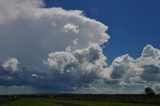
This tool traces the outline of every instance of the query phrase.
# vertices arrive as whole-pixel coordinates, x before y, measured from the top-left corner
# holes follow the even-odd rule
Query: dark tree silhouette
[[[150,96],[154,96],[155,94],[155,93],[152,88],[148,87],[145,88],[145,93]]]

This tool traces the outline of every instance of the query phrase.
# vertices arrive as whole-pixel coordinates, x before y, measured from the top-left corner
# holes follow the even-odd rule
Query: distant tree
[[[154,96],[155,94],[155,93],[152,88],[148,87],[145,88],[145,93],[150,96]]]

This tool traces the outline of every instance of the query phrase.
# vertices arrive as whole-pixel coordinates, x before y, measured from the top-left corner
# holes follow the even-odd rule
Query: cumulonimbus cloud
[[[106,34],[107,26],[95,20],[88,18],[83,15],[82,11],[78,10],[65,10],[61,8],[43,8],[43,4],[42,0],[12,0],[12,2],[9,0],[1,1],[0,2],[0,45],[1,55],[0,53],[1,60],[5,60],[5,59],[14,57],[18,58],[22,62],[27,65],[42,66],[43,62],[47,56],[49,52],[65,51],[69,47],[72,49],[80,49],[87,48],[91,42],[92,43],[102,44],[109,39],[109,36]]]
[[[44,88],[51,87],[55,89],[54,87],[66,89],[71,89],[79,83],[78,87],[85,84],[91,82],[100,77],[100,73],[103,69],[103,65],[106,64],[106,58],[103,54],[100,45],[108,41],[109,37],[106,32],[108,28],[107,26],[93,19],[88,18],[84,15],[82,11],[78,10],[65,10],[61,8],[43,8],[44,4],[42,0],[12,0],[12,4],[9,0],[0,1],[0,38],[0,47],[1,53],[0,55],[1,61],[4,61],[1,66],[1,76],[0,74],[1,82],[1,86],[32,86],[38,88]],[[43,82],[43,84],[37,84],[37,80]],[[45,67],[50,66],[47,68]]]
[[[42,0],[6,0],[4,1],[0,0],[0,59],[1,63],[0,68],[0,89],[5,87],[12,88],[12,86],[20,87],[24,88],[33,88],[37,90],[44,91],[55,91],[59,92],[66,91],[74,91],[79,89],[77,88],[87,89],[92,88],[96,89],[95,85],[99,84],[104,90],[103,86],[107,85],[108,87],[116,84],[119,85],[130,85],[137,84],[150,85],[156,89],[160,89],[158,84],[160,81],[160,50],[153,47],[151,45],[147,45],[144,49],[141,56],[135,60],[127,54],[116,58],[109,67],[108,65],[107,67],[106,58],[100,45],[108,41],[109,37],[106,32],[108,28],[106,25],[93,19],[91,19],[85,16],[82,11],[78,10],[65,10],[61,8],[44,8],[43,6],[45,5]]]

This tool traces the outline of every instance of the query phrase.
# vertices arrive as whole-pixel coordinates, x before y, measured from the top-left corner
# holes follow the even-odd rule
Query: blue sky
[[[145,45],[150,44],[157,48],[160,48],[159,42],[160,40],[160,8],[159,3],[160,5],[160,0],[99,0],[68,0],[45,0],[46,6],[47,7],[61,7],[68,10],[72,9],[75,10],[82,10],[86,16],[97,20],[105,24],[109,27],[109,29],[107,33],[111,36],[111,38],[108,43],[107,41],[106,48],[104,49],[104,53],[107,54],[108,62],[111,63],[113,59],[121,55],[123,55],[127,53],[131,55],[131,56],[135,58],[139,57]]]
[[[159,43],[160,39],[160,0],[0,0],[0,81],[0,94],[27,93],[71,92],[80,93],[142,93],[146,86],[152,87],[158,94],[160,90],[160,47]]]

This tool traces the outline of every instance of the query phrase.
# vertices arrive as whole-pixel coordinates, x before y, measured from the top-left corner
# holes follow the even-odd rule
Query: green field
[[[90,101],[73,100],[64,100],[48,98],[39,98],[33,97],[35,98],[30,97],[32,98],[20,98],[6,102],[7,103],[2,103],[0,106],[160,106],[158,105],[153,104],[149,104],[133,103],[126,103],[110,102]]]

